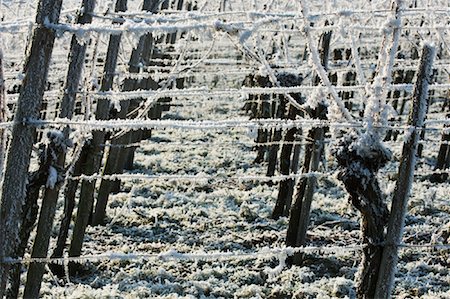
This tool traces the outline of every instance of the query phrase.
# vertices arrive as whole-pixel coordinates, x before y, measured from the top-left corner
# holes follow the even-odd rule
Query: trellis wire
[[[329,127],[341,129],[364,128],[364,122],[337,122],[322,120],[310,119],[292,120],[270,119],[255,119],[250,121],[244,120],[208,121],[198,121],[158,120],[153,120],[141,119],[135,120],[131,119],[115,120],[85,120],[55,119],[53,120],[23,120],[24,123],[43,129],[48,128],[62,128],[66,126],[90,131],[97,130],[111,131],[126,130],[155,129],[169,129],[210,130],[243,129],[269,129],[274,128],[279,129],[302,128],[310,128]],[[407,131],[413,128],[405,125],[401,126],[397,125],[388,125],[384,126],[373,126],[379,128],[398,131]],[[437,132],[450,130],[450,128],[442,127],[431,127],[427,126],[414,129],[421,131],[437,131]],[[424,125],[435,124],[450,124],[450,119],[444,120],[427,120]],[[8,122],[0,122],[0,128],[10,129],[14,124],[13,120]]]
[[[226,260],[238,260],[259,259],[268,260],[277,257],[281,259],[285,257],[300,253],[310,254],[315,253],[325,253],[344,256],[364,249],[364,245],[356,244],[357,245],[337,246],[315,246],[272,248],[263,248],[256,252],[251,253],[239,252],[218,252],[208,253],[204,252],[196,253],[182,253],[173,249],[159,253],[114,253],[94,255],[86,255],[78,257],[69,257],[53,258],[49,257],[37,258],[5,258],[1,261],[6,264],[54,263],[59,264],[70,262],[84,263],[89,262],[114,261],[156,260],[165,261],[171,260],[180,261],[194,261],[203,260],[207,261]],[[396,247],[407,249],[425,249],[446,250],[450,250],[450,245],[446,244],[400,244]]]
[[[154,145],[159,147],[159,150],[165,150],[160,147],[163,144],[164,148],[169,147],[180,147],[184,146],[186,147],[209,146],[218,146],[223,147],[240,146],[252,148],[272,146],[275,145],[279,146],[282,145],[310,145],[313,141],[294,141],[292,142],[280,140],[282,141],[259,142],[251,141],[246,142],[242,141],[230,142],[212,142],[208,141],[202,142],[184,142],[162,141],[153,141],[149,140],[150,145]],[[124,144],[120,144],[114,143],[100,144],[100,146],[107,148],[128,148],[139,147],[143,145],[143,142],[134,142],[136,143]],[[443,141],[439,139],[432,140],[432,139],[420,140],[418,144],[435,144],[450,145],[450,141]],[[396,144],[399,142],[394,140],[384,141],[385,144]],[[325,139],[323,143],[328,144],[334,142],[330,139]]]
[[[35,126],[39,128],[61,128],[65,126],[69,126],[73,128],[86,129],[90,131],[97,130],[111,131],[124,130],[155,129],[167,129],[212,130],[241,129],[269,129],[274,128],[279,129],[302,128],[310,128],[329,127],[341,129],[362,128],[366,125],[362,122],[336,122],[323,120],[311,119],[290,120],[274,119],[235,120],[213,121],[208,120],[200,121],[182,120],[184,121],[174,120],[153,120],[143,119],[135,120],[131,119],[115,120],[94,120],[80,121],[65,119],[57,119],[53,120],[24,120],[24,123]],[[408,126],[385,125],[387,126],[373,126],[377,128],[401,131],[407,131],[413,128]],[[427,127],[414,128],[420,131],[436,131],[449,130],[450,128],[440,127]],[[450,124],[450,119],[445,120],[427,120],[424,125],[435,124]],[[13,122],[4,122],[0,124],[0,128],[7,128],[11,127]]]
[[[176,10],[162,10],[161,13],[165,13],[169,16],[174,15],[177,17],[188,19],[215,18],[226,16],[236,16],[261,17],[265,17],[269,16],[273,17],[290,18],[295,18],[302,17],[300,14],[287,12],[271,12],[249,11],[232,11],[218,12],[209,14],[205,13],[199,13],[192,11],[187,12]],[[316,19],[319,17],[326,17],[334,15],[342,17],[350,17],[355,14],[361,14],[366,16],[368,14],[375,15],[384,18],[392,11],[389,9],[379,9],[373,10],[355,9],[353,10],[342,10],[334,12],[329,12],[319,13],[315,12],[309,14],[309,19]],[[403,8],[402,11],[406,16],[409,13],[415,15],[419,12],[442,14],[450,14],[449,10],[441,7],[428,7],[426,8]],[[121,17],[156,18],[153,14],[140,11],[129,11],[125,12],[108,12],[106,15]],[[98,17],[105,17],[98,15],[94,15]],[[387,13],[381,16],[380,13]],[[161,19],[166,20],[167,16]]]
[[[132,21],[128,20],[135,25],[125,26],[126,22],[119,27],[99,25],[82,25],[62,23],[55,24],[49,23],[45,24],[47,28],[52,29],[60,33],[65,32],[76,34],[80,36],[91,32],[95,32],[103,34],[116,35],[131,32],[142,35],[148,33],[172,33],[180,31],[196,31],[208,29],[213,29],[219,31],[228,31],[233,32],[237,30],[250,31],[253,29],[253,25],[252,21],[247,24],[251,25],[248,29],[242,26],[247,22],[228,23],[222,23],[218,20],[211,24],[211,22],[194,24],[189,23],[181,25],[161,25],[150,24],[138,25]],[[449,30],[450,26],[403,26],[398,29],[405,31],[432,30],[437,32],[440,31]],[[369,31],[379,32],[380,28],[376,26],[367,26],[355,25],[347,27],[348,30]],[[338,26],[328,25],[329,26],[317,27],[311,27],[310,31],[323,32],[342,29]],[[301,29],[278,30],[262,29],[258,29],[257,32],[279,32],[302,33]],[[269,23],[273,23],[278,20],[271,18],[271,19],[264,20]]]

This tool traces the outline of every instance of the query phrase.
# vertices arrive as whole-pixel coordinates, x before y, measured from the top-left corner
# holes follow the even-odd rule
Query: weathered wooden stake
[[[20,222],[21,209],[25,199],[28,176],[28,171],[36,128],[27,124],[27,120],[38,119],[44,93],[52,51],[56,35],[54,31],[45,27],[44,22],[58,23],[61,8],[62,0],[41,0],[38,5],[36,21],[36,26],[33,33],[33,38],[25,69],[25,75],[14,118],[11,144],[9,148],[2,192],[0,211],[0,260],[11,257],[17,244]],[[8,277],[8,265],[0,262],[0,298],[3,298]]]
[[[50,131],[47,135],[50,141],[47,152],[48,158],[50,163],[47,165],[46,174],[47,179],[45,185],[46,186],[40,212],[36,235],[31,254],[31,258],[43,258],[47,257],[49,243],[53,226],[53,222],[56,210],[56,205],[58,197],[59,186],[64,180],[64,155],[70,143],[63,132],[57,131]],[[42,278],[45,271],[45,265],[41,263],[31,263],[28,270],[26,283],[23,298],[38,298],[39,296]]]
[[[314,191],[318,180],[314,177],[307,177],[299,180],[296,187],[293,197],[293,202],[290,208],[288,230],[287,229],[286,242],[287,246],[293,246],[297,247],[305,244],[307,229],[309,225],[311,207]],[[325,128],[312,128],[309,133],[308,136],[312,143],[305,146],[305,153],[302,173],[306,174],[312,171],[317,171],[323,153]],[[328,61],[329,57],[332,32],[326,32],[321,37],[321,62],[325,70],[328,70]],[[319,104],[316,108],[309,112],[314,119],[326,119],[326,106]],[[296,255],[293,261],[297,264],[301,264],[302,255]],[[314,83],[319,84],[319,78],[317,76]]]
[[[92,212],[95,189],[95,180],[93,181],[83,181],[81,185],[80,198],[78,206],[77,215],[73,231],[69,252],[69,256],[75,257],[80,255],[87,225]],[[99,171],[103,154],[103,149],[102,145],[105,141],[106,132],[102,131],[93,131],[91,140],[89,144],[86,148],[86,161],[83,171],[85,175],[92,175]],[[104,71],[100,89],[102,91],[109,91],[112,87],[119,50],[121,35],[111,35],[110,37]],[[97,120],[105,120],[109,118],[110,106],[110,100],[103,98],[98,100],[95,116]],[[117,12],[124,12],[127,8],[127,0],[117,0],[115,10]],[[73,275],[77,269],[75,264],[71,263],[69,269]]]
[[[295,179],[280,180],[279,186],[279,190],[275,206],[273,211],[272,216],[275,219],[283,215],[287,216],[290,210]],[[298,128],[291,128],[285,133],[284,140],[286,143],[281,146],[280,160],[280,173],[283,175],[289,175],[291,172],[291,167],[293,144],[295,140],[295,136],[298,132]],[[292,74],[283,74],[277,74],[281,86],[289,87],[301,85],[303,78]],[[287,113],[285,112],[282,118],[293,120],[295,120],[296,116],[300,114],[300,111],[291,105],[288,104]],[[301,94],[291,94],[291,97],[295,99],[298,103],[302,103]],[[284,96],[280,95],[280,102],[287,102]]]
[[[390,298],[392,292],[398,257],[398,248],[401,242],[407,209],[407,205],[413,180],[419,136],[419,129],[423,127],[427,108],[428,90],[429,81],[431,80],[432,66],[435,53],[435,47],[428,45],[424,45],[419,70],[418,77],[415,86],[413,97],[413,103],[408,122],[411,128],[410,134],[403,146],[402,156],[398,172],[398,177],[395,188],[386,236],[375,295],[375,298]]]
[[[74,35],[71,41],[71,47],[69,55],[69,66],[64,89],[64,93],[61,105],[60,118],[72,118],[75,106],[76,95],[78,91],[87,45],[79,43]],[[51,186],[46,186],[43,197],[41,210],[38,223],[37,231],[32,250],[32,257],[46,257],[47,255],[59,193],[60,188],[62,184],[58,183]],[[24,296],[32,298],[39,297],[40,288],[43,275],[45,271],[45,265],[41,263],[32,263],[29,267],[25,289]],[[55,149],[52,155],[54,157],[53,166],[59,172],[63,172],[66,158],[66,148],[69,144],[69,140],[70,127],[65,127],[61,136],[52,137],[61,139],[55,141],[63,144],[57,144],[51,143]],[[92,22],[92,13],[95,4],[95,0],[84,0],[82,6],[82,12],[78,17],[78,23],[83,24]]]
[[[7,115],[6,113],[7,109],[6,98],[5,89],[6,91],[3,69],[3,53],[0,48],[0,122],[7,122]],[[0,129],[0,186],[3,179],[4,170],[3,172],[6,152],[7,140],[6,132],[4,129]]]
[[[68,59],[69,65],[64,88],[64,94],[61,102],[59,116],[61,118],[72,118],[75,107],[76,97],[80,83],[87,47],[87,43],[80,44],[74,35],[71,40],[71,46]],[[72,214],[74,205],[74,197],[70,196],[70,192],[66,194],[64,201],[64,212],[58,236],[57,247],[53,252],[52,257],[62,257]],[[83,0],[81,12],[77,19],[77,23],[82,24],[87,24],[92,22],[92,15],[95,5],[95,0]],[[54,198],[59,196],[60,185],[58,185],[52,190],[44,193],[44,202],[55,202]],[[67,126],[63,131],[65,139],[69,138],[70,129]],[[49,266],[51,270],[57,272],[56,268],[62,270],[62,266],[51,264]],[[60,158],[60,165],[64,166],[66,158],[63,151]],[[77,186],[77,182],[67,181],[66,188],[74,185]]]
[[[29,175],[29,181],[27,185],[26,198],[22,209],[21,218],[22,223],[21,223],[19,235],[19,240],[14,251],[14,256],[18,258],[23,258],[28,247],[28,243],[31,233],[34,229],[35,224],[38,217],[39,206],[38,201],[40,195],[40,191],[43,185],[45,185],[49,174],[49,168],[53,162],[52,151],[49,146],[40,147],[39,162],[39,168]],[[20,283],[21,270],[23,265],[19,264],[11,265],[11,271],[9,279],[9,286],[6,294],[6,298],[18,298]]]
[[[274,129],[271,137],[271,142],[273,142],[268,148],[268,153],[267,158],[268,164],[267,169],[266,176],[271,177],[275,175],[276,168],[278,160],[279,144],[282,139],[283,135],[283,131],[280,129]],[[285,113],[287,102],[285,98],[280,95],[277,101],[277,107],[275,113],[273,117],[277,119],[285,119]]]
[[[109,175],[123,172],[127,156],[125,153],[128,149],[119,146],[128,144],[132,142],[132,137],[136,132],[127,132],[120,136],[112,139],[111,142],[112,147],[110,148],[103,174]],[[153,34],[149,33],[148,34],[141,36],[137,47],[133,49],[129,63],[129,73],[139,73],[139,63],[148,62],[151,58],[152,49],[154,44]],[[92,225],[99,225],[104,223],[109,195],[117,182],[109,180],[102,179],[98,193],[97,201],[92,220]],[[124,82],[122,89],[125,91],[129,91],[139,89],[139,82],[133,79],[129,79]],[[145,0],[142,9],[149,12],[156,13],[158,1],[154,0]],[[121,101],[121,110],[118,116],[120,118],[125,118],[128,112],[131,100]],[[114,145],[118,145],[119,147],[114,147]]]
[[[76,181],[68,180],[64,189],[64,210],[63,217],[61,221],[60,228],[57,239],[55,248],[51,256],[53,258],[59,258],[63,256],[64,250],[66,246],[66,242],[68,237],[69,230],[73,212],[75,207],[75,198],[79,183]],[[82,148],[80,155],[74,164],[72,173],[69,174],[75,177],[82,175],[82,170],[86,162],[86,150]],[[60,277],[64,277],[64,266],[59,264],[49,264],[50,270],[56,275]],[[84,147],[87,145],[78,145]]]

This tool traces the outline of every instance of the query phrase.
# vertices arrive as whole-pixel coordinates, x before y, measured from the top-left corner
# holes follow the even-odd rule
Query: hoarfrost
[[[46,183],[46,187],[52,189],[54,189],[56,184],[57,184],[58,180],[58,173],[56,169],[52,166],[50,166],[48,170],[48,175]]]

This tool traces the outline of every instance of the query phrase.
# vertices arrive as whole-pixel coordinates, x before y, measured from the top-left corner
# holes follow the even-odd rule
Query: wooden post
[[[441,141],[441,145],[440,145],[436,162],[435,170],[442,170],[450,168],[450,126],[446,125],[442,134]],[[440,183],[444,182],[448,179],[449,175],[448,173],[435,173],[430,176],[430,181],[436,183]],[[447,119],[450,119],[450,114],[446,114]]]
[[[71,40],[71,46],[68,59],[69,65],[64,90],[64,94],[61,102],[59,116],[61,118],[72,118],[74,112],[77,92],[80,84],[82,71],[86,54],[87,44],[80,44],[77,40],[75,35]],[[62,257],[74,206],[75,192],[79,182],[69,180],[66,183],[65,191],[64,204],[64,210],[57,241],[57,245],[51,257]],[[82,24],[87,24],[92,22],[92,15],[95,5],[95,0],[83,0],[81,13],[78,17],[77,23]],[[77,161],[72,175],[76,176],[81,174],[80,169],[80,163]],[[52,271],[56,273],[58,269],[62,271],[63,266],[55,264],[48,265]],[[58,196],[60,187],[56,185],[55,192],[45,192],[46,196]],[[69,136],[69,128],[65,128],[64,133],[66,140]],[[61,161],[61,165],[64,165],[65,157]],[[47,199],[51,201],[54,199]]]
[[[70,143],[65,137],[63,132],[55,131],[50,131],[47,136],[50,140],[47,151],[50,158],[49,164],[46,170],[47,174],[46,187],[40,213],[35,240],[34,240],[31,257],[36,258],[43,258],[47,257],[49,243],[53,226],[53,220],[55,215],[59,189],[57,186],[63,182],[63,177],[61,172],[64,168],[63,166],[64,158],[67,147]],[[38,298],[39,296],[42,278],[45,271],[45,265],[41,263],[31,263],[28,270],[27,276],[27,280],[24,292],[24,298]]]
[[[130,141],[131,134],[128,132],[123,135],[119,137],[112,139],[111,142],[112,147],[109,150],[108,157],[104,168],[103,175],[110,175],[116,173],[121,169],[122,170],[125,163],[124,159],[124,155],[121,155],[122,150],[121,146],[126,146]],[[98,193],[96,206],[93,214],[92,223],[94,225],[100,225],[104,223],[105,218],[106,214],[106,210],[108,199],[114,185],[114,181],[106,179],[102,179]],[[125,112],[129,109],[126,107],[121,107]],[[130,104],[128,103],[122,103],[125,104]]]
[[[74,35],[71,41],[71,47],[69,55],[69,66],[64,89],[64,93],[61,105],[60,118],[72,118],[83,66],[86,52],[87,45],[79,43]],[[46,257],[53,225],[54,217],[61,184],[56,184],[52,186],[47,186],[44,193],[37,231],[32,250],[32,257]],[[27,282],[25,288],[25,296],[31,298],[39,296],[40,288],[42,279],[45,269],[45,265],[41,263],[31,263],[27,275]],[[56,144],[50,143],[54,149],[51,156],[54,157],[53,166],[59,172],[63,171],[66,158],[66,152],[65,147],[68,143],[70,128],[66,127],[63,131],[59,141],[61,144]],[[84,24],[92,22],[92,13],[94,8],[95,0],[84,0],[82,6],[81,13],[78,17],[78,23]],[[65,206],[70,205],[65,201]],[[61,148],[56,148],[58,147],[65,146]]]
[[[289,221],[286,239],[287,246],[293,246],[297,247],[305,244],[307,229],[309,225],[310,217],[310,211],[317,179],[314,177],[307,177],[299,180],[295,191],[292,205],[290,209]],[[315,128],[310,130],[308,137],[312,140],[311,144],[305,145],[305,152],[304,163],[302,172],[305,174],[313,171],[317,171],[323,152],[325,128]],[[321,37],[321,63],[326,71],[328,69],[328,64],[332,32],[326,32]],[[316,119],[326,119],[326,106],[320,104],[310,112],[311,116]],[[300,264],[302,255],[296,255],[293,262]],[[315,77],[315,84],[319,84],[319,78]]]
[[[51,256],[53,258],[58,258],[62,257],[65,248],[73,212],[75,206],[75,202],[76,192],[78,188],[78,181],[68,180],[66,184],[64,192],[64,210],[63,217],[61,221],[60,228],[57,239],[55,248]],[[80,156],[75,162],[72,173],[69,175],[76,177],[82,175],[82,169],[86,162],[86,149],[82,148]],[[60,277],[64,277],[64,266],[59,264],[49,264],[50,270],[56,275]],[[84,144],[79,146],[85,147],[87,145]]]
[[[392,104],[393,109],[397,111],[399,102],[400,95],[402,94],[400,90],[394,90],[396,91],[388,92],[388,97],[390,94],[393,99]],[[394,85],[395,84],[399,84],[403,82],[404,80],[404,70],[399,70],[393,73],[394,80],[393,78]],[[386,141],[390,141],[393,137],[395,132],[392,130],[388,130],[384,139]],[[393,121],[397,119],[399,120],[402,118],[394,117],[389,120]]]
[[[315,176],[311,176],[306,179],[307,182],[304,191],[304,198],[301,205],[300,213],[300,217],[298,226],[296,242],[296,246],[300,246],[305,245],[306,239],[306,235],[309,224],[310,218],[310,214],[313,197],[317,182],[317,178]],[[319,163],[320,163],[323,152],[324,146],[324,128],[315,128],[311,133],[313,139],[311,161],[310,172],[314,172],[318,170]]]
[[[19,230],[21,209],[25,199],[29,165],[34,138],[36,131],[35,127],[27,124],[26,120],[38,119],[46,83],[51,56],[56,35],[54,31],[43,26],[45,22],[58,23],[62,0],[41,0],[38,5],[36,21],[36,26],[33,33],[33,38],[25,69],[25,75],[14,118],[11,144],[9,148],[2,192],[0,211],[0,259],[11,257],[17,243]],[[0,299],[4,295],[9,268],[5,263],[0,263]]]
[[[132,142],[132,135],[136,133],[132,131],[126,133],[119,137],[112,139],[111,143],[113,147],[110,148],[104,171],[103,173],[107,175],[124,172],[123,171],[126,161],[125,162],[127,148],[117,147],[113,145],[126,145]],[[148,33],[141,37],[137,46],[132,52],[129,64],[129,73],[138,73],[139,69],[138,65],[143,61],[147,62],[151,59],[147,56],[151,54],[154,40],[152,34]],[[104,223],[109,195],[114,187],[115,183],[114,181],[102,179],[98,193],[97,201],[92,220],[92,225],[99,225]],[[157,5],[158,1],[152,0],[146,0],[143,4],[143,10],[155,13],[157,10]],[[126,80],[122,89],[125,91],[129,91],[138,89],[138,85],[136,81],[132,79]],[[120,118],[125,118],[129,109],[131,100],[121,102],[121,111],[118,116]]]
[[[294,183],[294,179],[281,180],[279,184],[279,191],[274,209],[272,215],[272,217],[276,219],[283,215],[287,216],[289,212],[291,204]],[[293,145],[294,140],[295,142],[295,136],[298,131],[298,128],[292,128],[286,131],[284,138],[286,144],[282,144],[280,156],[280,173],[283,175],[289,175],[291,172],[291,160]],[[288,87],[301,85],[303,77],[290,74],[279,74],[278,77],[281,86]],[[293,120],[294,120],[300,112],[299,110],[290,105],[289,104],[288,113],[282,117]],[[301,94],[290,94],[299,103],[301,103]],[[280,96],[280,101],[286,101],[284,96]]]
[[[76,219],[69,251],[69,256],[73,257],[80,256],[85,233],[91,214],[93,206],[95,187],[95,180],[91,181],[82,181],[81,186],[80,197]],[[92,175],[99,171],[103,154],[103,149],[102,145],[105,141],[106,132],[102,131],[93,131],[91,140],[89,144],[86,148],[86,162],[83,168],[86,175]],[[105,63],[104,72],[101,84],[100,91],[108,91],[112,88],[114,75],[118,57],[119,47],[121,39],[121,35],[111,35],[109,41],[107,55]],[[97,120],[104,120],[109,118],[110,100],[103,98],[98,100],[95,116]],[[124,12],[127,8],[127,0],[117,0],[115,10],[117,12]],[[75,263],[71,263],[69,268],[73,274],[76,270]]]
[[[6,113],[7,109],[6,97],[5,90],[6,90],[3,69],[3,53],[0,48],[0,122],[7,122],[7,117]],[[6,130],[0,128],[0,186],[3,179],[4,169],[5,156],[6,152],[7,140]]]
[[[19,240],[13,255],[18,258],[23,258],[28,247],[28,243],[31,233],[34,229],[35,224],[38,217],[39,206],[38,201],[42,186],[45,185],[49,174],[49,170],[53,159],[51,155],[52,153],[49,146],[40,147],[39,160],[39,168],[29,175],[29,181],[27,185],[26,197],[21,214],[21,223],[19,235]],[[6,294],[6,298],[17,298],[18,296],[20,285],[20,278],[22,266],[21,264],[16,264],[11,266],[11,271],[9,279],[10,283]]]
[[[418,77],[415,86],[413,97],[413,103],[408,122],[411,128],[409,135],[403,146],[402,155],[398,172],[398,177],[395,188],[386,236],[375,295],[375,298],[390,298],[392,292],[398,257],[398,247],[401,242],[407,209],[407,205],[413,180],[419,136],[419,129],[423,126],[427,109],[428,89],[429,81],[431,80],[432,66],[435,53],[435,48],[429,45],[424,45],[419,70]]]
[[[425,118],[428,113],[429,108],[432,103],[432,101],[431,99],[434,95],[434,90],[431,90],[428,95],[427,97],[428,101],[426,107]],[[418,144],[417,153],[417,157],[422,158],[423,150],[423,144],[421,143]],[[423,129],[420,133],[419,141],[420,140],[425,140],[426,129],[426,125],[424,125]],[[433,77],[434,77],[433,73],[435,72],[431,71],[430,80],[429,84],[431,84],[434,82],[431,82]]]
[[[167,43],[170,41],[169,34],[164,37],[154,40],[153,35],[149,33],[149,38],[145,39],[144,48],[141,59],[143,64],[147,66],[150,65],[159,65],[152,60],[155,58],[171,59],[170,55],[158,52],[158,50],[154,45],[166,41]],[[143,9],[149,11],[155,12],[159,9],[161,10],[168,9],[170,4],[168,0],[163,1],[149,0],[144,1]],[[124,169],[132,171],[133,167],[134,158],[136,147],[130,147],[124,149],[121,154],[126,156],[123,159],[125,163]],[[144,129],[131,132],[130,142],[132,143],[140,141],[151,136],[151,129]],[[139,87],[144,90],[156,90],[159,88],[159,84],[150,76],[142,81]],[[159,105],[157,102],[152,109],[160,109]],[[134,103],[132,101],[129,106],[132,107]],[[163,99],[159,99],[158,103]]]
[[[268,164],[267,169],[266,176],[270,177],[274,176],[278,160],[279,143],[282,139],[283,133],[281,129],[274,129],[273,132],[271,141],[274,142],[269,146],[268,153]],[[285,113],[287,102],[285,98],[281,96],[278,96],[277,106],[276,111],[274,117],[277,119],[285,119]]]
[[[254,107],[254,114],[255,118],[261,118],[266,119],[271,117],[272,111],[272,105],[271,103],[273,96],[262,94],[264,95],[252,95],[250,98],[256,102],[251,103],[251,106]],[[256,143],[257,141],[257,155],[254,162],[257,163],[263,163],[265,154],[268,150],[268,146],[264,145],[264,143],[268,142],[270,130],[266,129],[258,129],[257,134]],[[272,84],[267,76],[264,77],[259,75],[254,77],[253,78],[253,83],[260,87],[268,87]],[[258,99],[259,101],[255,100]]]
[[[307,227],[308,229],[310,218],[310,213],[313,196],[317,181],[315,176],[302,178],[298,181],[294,195],[293,202],[290,211],[290,216],[286,239],[286,245],[297,247],[304,245],[306,241]],[[304,164],[302,173],[307,174],[307,173],[317,171],[324,149],[324,128],[315,128],[309,131],[308,136],[313,142],[305,147],[305,151]],[[316,107],[315,115],[320,116],[320,120],[324,118],[327,109],[324,106]],[[301,255],[297,255],[293,260],[297,264],[301,264]]]
[[[177,39],[181,34],[181,32],[177,31],[178,32],[174,32],[170,34],[169,35],[169,40],[170,44],[175,44]],[[182,11],[183,9],[184,0],[176,0],[176,3],[174,3],[175,9],[179,11]]]

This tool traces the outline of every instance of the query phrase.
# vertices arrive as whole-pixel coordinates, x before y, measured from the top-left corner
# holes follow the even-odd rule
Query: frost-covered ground
[[[253,253],[264,247],[281,247],[284,243],[287,219],[273,220],[269,217],[279,188],[260,182],[241,182],[219,179],[207,181],[183,181],[147,180],[125,181],[121,192],[111,197],[107,212],[109,221],[105,227],[89,227],[83,254],[126,253],[158,253],[173,250],[184,253],[197,252],[218,252]],[[42,291],[43,298],[293,298],[332,298],[355,297],[354,280],[361,254],[345,248],[334,253],[319,252],[307,256],[303,265],[290,267],[273,276],[266,269],[278,267],[279,259],[242,259],[197,261],[163,260],[102,261],[85,263],[85,275],[70,282],[58,281],[49,275],[45,276]],[[168,129],[154,132],[150,139],[142,142],[135,160],[136,172],[152,174],[204,174],[215,176],[264,175],[266,166],[252,164],[256,152],[252,151],[253,133],[238,129],[215,131],[205,131]],[[311,228],[308,234],[309,245],[322,246],[345,246],[359,244],[358,214],[347,202],[345,191],[331,177],[321,179],[319,189],[314,196]],[[397,298],[450,298],[449,250],[417,249],[401,249],[395,293]],[[415,180],[403,242],[410,244],[448,243],[450,234],[448,184],[431,184],[426,181]],[[210,102],[203,100],[177,100],[183,107],[173,107],[163,118],[179,119],[227,119],[231,115],[245,119],[246,115],[236,116],[243,104],[239,98],[226,98],[218,102]],[[392,191],[395,182],[386,176],[381,176],[383,190]],[[387,168],[396,168],[395,162]]]

